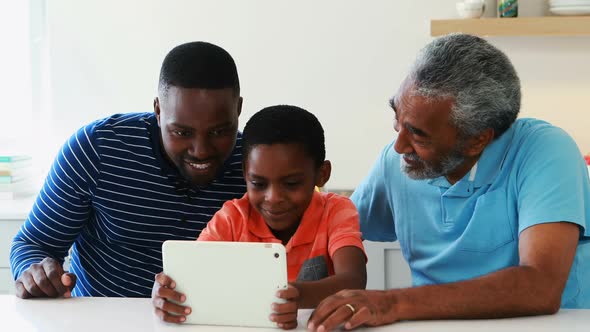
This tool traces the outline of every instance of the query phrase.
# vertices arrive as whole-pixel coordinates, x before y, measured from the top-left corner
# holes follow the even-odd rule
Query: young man
[[[39,297],[75,296],[149,297],[154,275],[162,270],[161,253],[162,242],[169,239],[194,239],[225,201],[242,196],[245,190],[241,164],[241,137],[237,130],[242,101],[237,70],[232,57],[220,47],[204,42],[193,42],[174,47],[164,59],[159,77],[158,96],[154,101],[154,113],[118,114],[89,124],[73,135],[59,153],[29,216],[14,239],[10,255],[17,296],[22,298]],[[71,263],[69,273],[63,271],[62,264],[71,246]]]
[[[520,83],[516,72],[506,55],[483,39],[474,36],[455,34],[436,39],[420,53],[410,73],[391,102],[395,117],[396,140],[386,147],[368,176],[351,197],[359,211],[364,239],[382,241],[398,241],[411,270],[414,287],[381,291],[356,291],[342,292],[320,304],[312,316],[309,325],[310,330],[325,331],[335,329],[341,322],[348,329],[363,325],[383,325],[401,320],[494,318],[556,313],[560,308],[590,308],[590,185],[587,171],[580,152],[574,141],[564,131],[545,122],[533,119],[516,119],[520,109]]]
[[[366,262],[359,229],[358,214],[350,199],[330,193],[320,193],[315,190],[316,186],[321,187],[328,181],[331,170],[330,162],[325,159],[324,133],[320,123],[314,115],[298,107],[282,105],[267,108],[254,115],[248,122],[244,130],[244,172],[247,185],[247,194],[242,198],[227,202],[213,218],[197,240],[203,241],[275,242],[286,245],[289,288],[278,292],[277,296],[286,300],[284,304],[274,304],[275,313],[269,318],[282,328],[291,329],[297,326],[297,308],[313,308],[325,297],[342,289],[364,289],[366,282]],[[167,300],[181,300],[183,295],[175,291],[173,281],[161,272],[156,278],[153,295],[156,312],[161,319],[170,322],[183,322],[190,308],[173,304]]]

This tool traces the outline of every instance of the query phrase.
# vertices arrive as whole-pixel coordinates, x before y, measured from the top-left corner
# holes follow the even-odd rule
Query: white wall
[[[28,17],[30,8],[28,2],[20,1],[11,5],[10,10],[0,10],[0,40],[2,47],[0,54],[0,99],[2,103],[0,110],[0,153],[18,153],[14,146],[19,143],[12,139],[24,130],[22,126],[16,126],[12,123],[31,123],[32,100],[31,83],[31,55],[29,51],[29,38],[30,32]],[[7,45],[11,46],[10,51],[4,49]]]
[[[313,0],[288,1],[284,0],[182,0],[168,1],[146,0],[113,0],[93,1],[52,0],[48,2],[52,110],[55,116],[50,126],[55,135],[53,140],[43,138],[42,160],[49,160],[63,140],[81,125],[114,112],[150,111],[157,84],[159,68],[164,55],[176,44],[194,40],[207,40],[226,48],[236,59],[241,80],[244,109],[242,124],[255,112],[265,106],[278,103],[297,104],[315,113],[326,129],[328,158],[333,161],[333,175],[329,184],[330,188],[353,188],[364,176],[383,146],[393,137],[392,114],[387,105],[388,100],[395,92],[418,50],[432,39],[429,35],[429,19],[434,18],[451,18],[456,16],[454,9],[456,0],[371,1]],[[577,141],[583,152],[590,152],[590,96],[590,37],[505,37],[489,39],[509,55],[521,76],[524,94],[522,115],[544,118],[566,129]],[[521,14],[543,12],[546,5],[542,0],[522,0]],[[492,7],[487,15],[493,15]]]

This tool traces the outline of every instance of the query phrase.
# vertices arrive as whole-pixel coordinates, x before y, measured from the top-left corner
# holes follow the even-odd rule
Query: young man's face
[[[244,174],[247,185],[247,193],[251,204],[262,216],[271,229],[278,232],[287,231],[294,231],[298,225],[312,198],[316,185],[323,185],[327,179],[324,173],[326,168],[327,160],[323,166],[317,169],[312,158],[307,155],[300,144],[273,144],[271,145],[259,145],[253,146],[244,165]]]
[[[226,159],[231,155],[236,140],[238,124],[238,117],[241,111],[242,97],[236,96],[232,88],[218,89],[193,89],[170,86],[166,95],[154,100],[154,109],[158,121],[163,146],[168,158],[177,168],[182,176],[194,186],[206,186],[214,180],[221,170]]]
[[[451,108],[453,104],[452,100],[448,99],[429,101],[424,97],[416,95],[412,83],[406,80],[402,85],[398,94],[392,102],[395,114],[395,119],[394,129],[399,133],[394,147],[397,152],[403,155],[404,169],[408,176],[415,179],[424,179],[452,175],[460,169],[465,159],[462,150],[464,145],[457,138],[457,131],[451,123]]]

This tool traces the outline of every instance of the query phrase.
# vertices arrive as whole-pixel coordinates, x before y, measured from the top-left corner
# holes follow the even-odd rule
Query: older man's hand
[[[344,328],[348,330],[356,328],[362,325],[369,326],[377,326],[392,323],[397,320],[393,311],[393,304],[392,296],[385,291],[349,290],[343,290],[323,300],[317,307],[311,316],[308,322],[308,331],[324,332],[334,330],[344,323]]]

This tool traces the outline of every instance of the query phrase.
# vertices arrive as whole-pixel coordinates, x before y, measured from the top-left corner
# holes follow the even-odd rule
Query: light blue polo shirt
[[[463,179],[452,185],[443,177],[427,180],[412,180],[401,170],[402,160],[394,148],[394,141],[385,147],[366,179],[355,191],[351,198],[359,210],[363,238],[374,241],[399,241],[403,256],[409,264],[414,286],[454,282],[473,278],[519,264],[518,239],[520,232],[533,225],[558,221],[572,222],[580,226],[580,240],[567,284],[562,297],[562,308],[590,308],[590,182],[586,165],[577,146],[566,132],[543,121],[532,119],[518,119],[507,132],[487,146],[477,163]]]

